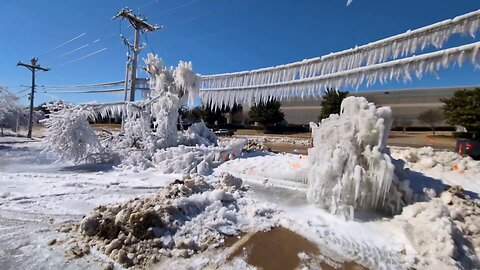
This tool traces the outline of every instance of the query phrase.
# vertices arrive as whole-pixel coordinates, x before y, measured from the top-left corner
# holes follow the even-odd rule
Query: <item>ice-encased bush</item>
[[[59,103],[54,103],[49,106],[50,111],[49,118],[42,120],[47,129],[46,129],[44,141],[48,151],[52,151],[58,154],[60,158],[69,159],[76,163],[83,161],[94,162],[103,160],[104,150],[88,121],[88,117],[92,114],[92,110],[84,106],[69,106]]]
[[[348,97],[342,103],[340,115],[333,114],[319,124],[311,123],[313,147],[308,150],[309,161],[311,168],[308,174],[308,186],[307,197],[309,201],[318,204],[334,213],[351,217],[355,209],[381,209],[391,213],[398,213],[408,201],[411,194],[408,184],[403,175],[403,163],[392,159],[388,153],[386,146],[386,142],[392,123],[392,113],[389,107],[378,108],[363,97]]]

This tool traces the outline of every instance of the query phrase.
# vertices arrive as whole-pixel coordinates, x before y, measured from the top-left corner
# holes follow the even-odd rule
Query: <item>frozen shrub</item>
[[[70,160],[75,163],[79,163],[83,161],[97,161],[103,153],[103,148],[88,121],[88,117],[93,114],[92,110],[84,106],[77,106],[71,107],[54,103],[51,107],[51,111],[49,118],[42,120],[47,128],[44,140],[48,150],[55,152],[62,158]]]

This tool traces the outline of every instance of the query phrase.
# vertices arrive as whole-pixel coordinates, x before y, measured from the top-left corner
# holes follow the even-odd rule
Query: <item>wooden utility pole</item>
[[[37,65],[38,58],[34,57],[31,60],[31,65],[23,63],[20,60],[17,64],[17,66],[23,66],[29,69],[32,73],[32,83],[30,97],[30,109],[29,118],[28,129],[27,138],[31,138],[32,134],[33,118],[34,96],[35,90],[35,76],[36,70],[48,71],[51,69],[39,66],[41,65]]]
[[[138,55],[141,49],[138,44],[139,42],[140,34],[144,32],[152,32],[161,28],[162,26],[148,24],[147,19],[141,18],[133,13],[131,9],[124,8],[116,14],[113,18],[114,19],[121,17],[123,19],[127,19],[135,30],[134,42],[133,47],[133,52],[131,66],[131,72],[130,97],[130,101],[135,101],[136,78],[137,72]]]

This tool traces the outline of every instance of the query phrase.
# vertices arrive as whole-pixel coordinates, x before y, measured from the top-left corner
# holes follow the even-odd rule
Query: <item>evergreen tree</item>
[[[347,92],[337,91],[336,89],[332,88],[327,88],[327,90],[324,95],[321,104],[321,108],[322,106],[321,112],[318,118],[319,122],[323,119],[327,118],[332,114],[338,114],[340,113],[341,105],[342,101],[347,97],[349,93]]]
[[[284,120],[284,113],[280,111],[281,103],[275,100],[259,103],[251,107],[249,114],[250,119],[261,124],[261,125],[265,127],[276,124]]]
[[[473,90],[461,90],[456,92],[452,98],[448,99],[441,99],[441,101],[445,103],[443,110],[444,110],[444,115],[447,123],[451,125],[459,125],[465,127],[469,131],[480,131],[480,88],[477,88]]]

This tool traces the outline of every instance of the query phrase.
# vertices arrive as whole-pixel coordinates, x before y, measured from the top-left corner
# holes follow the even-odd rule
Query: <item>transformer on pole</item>
[[[138,55],[142,47],[139,47],[139,42],[140,34],[144,32],[152,32],[161,28],[163,26],[153,25],[147,23],[147,19],[140,17],[136,15],[128,8],[124,8],[115,15],[112,19],[115,19],[120,17],[123,19],[127,19],[135,30],[134,42],[133,46],[124,40],[132,49],[131,67],[130,78],[131,76],[130,85],[130,94],[129,101],[135,101],[135,96],[137,69]]]

